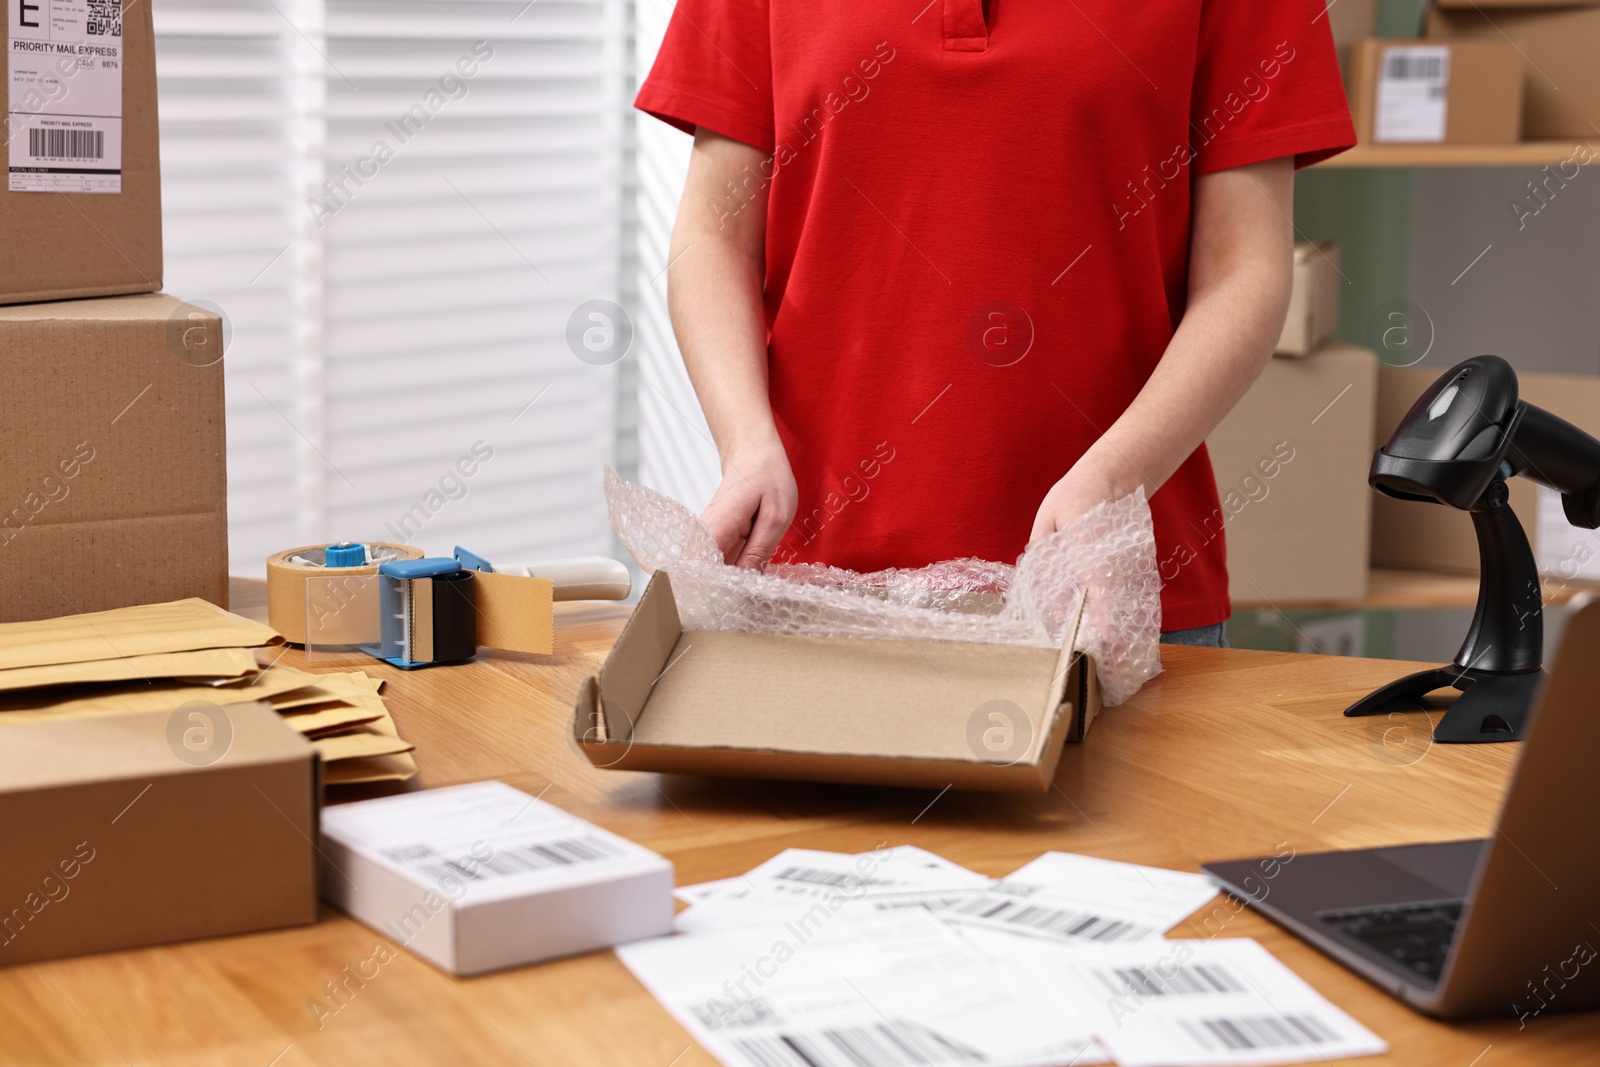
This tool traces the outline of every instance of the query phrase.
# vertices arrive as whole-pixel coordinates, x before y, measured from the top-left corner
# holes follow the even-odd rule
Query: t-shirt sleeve
[[[768,152],[775,150],[768,0],[678,0],[656,60],[636,99],[634,106],[691,134],[701,126]]]
[[[1293,155],[1297,169],[1322,160],[1353,146],[1356,142],[1323,0],[1203,0],[1191,110],[1191,131],[1198,148],[1196,170],[1207,173]]]

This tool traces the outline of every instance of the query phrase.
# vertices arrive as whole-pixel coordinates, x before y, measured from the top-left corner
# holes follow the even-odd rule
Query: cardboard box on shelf
[[[319,765],[314,748],[266,704],[208,705],[164,711],[0,725],[0,823],[5,826],[5,862],[0,864],[0,965],[311,923],[317,917],[317,822]]]
[[[1344,281],[1340,274],[1340,247],[1336,242],[1297,242],[1294,247],[1292,292],[1286,320],[1276,347],[1277,355],[1309,356],[1337,325],[1339,314],[1340,288]]]
[[[666,858],[503,783],[487,781],[329,807],[323,815],[324,893],[329,901],[381,934],[453,974],[469,975],[542,961],[672,932],[674,867]]]
[[[32,305],[0,307],[0,349],[5,355],[7,417],[0,426],[0,579],[8,593],[0,602],[0,621],[22,621],[193,597],[227,605],[226,479],[221,318],[163,293]]]
[[[910,642],[685,630],[679,617],[668,571],[656,571],[599,675],[586,680],[575,708],[574,731],[581,750],[597,766],[617,769],[999,791],[1042,792],[1049,788],[1065,741],[1083,739],[1101,703],[1092,660],[1075,651],[1081,596],[1060,649],[944,642]]]
[[[1219,522],[1201,524],[1211,537],[1219,525],[1226,539],[1231,598],[1242,603],[1351,599],[1366,594],[1368,577],[1368,534],[1372,492],[1365,481],[1370,463],[1378,362],[1367,350],[1334,342],[1309,359],[1272,358],[1261,377],[1206,442],[1223,507]]]
[[[1589,141],[1598,136],[1591,123],[1600,118],[1600,65],[1593,60],[1600,47],[1600,6],[1542,6],[1537,10],[1495,10],[1492,16],[1475,8],[1497,6],[1484,4],[1461,10],[1429,10],[1425,23],[1426,38],[1479,39],[1516,48],[1524,87],[1522,135],[1529,140],[1574,138]]]
[[[1326,8],[1327,17],[1342,74],[1348,83],[1352,55],[1355,47],[1360,41],[1372,37],[1376,31],[1377,0],[1330,0]]]
[[[1374,566],[1468,574],[1478,574],[1479,559],[1475,529],[1468,513],[1440,505],[1399,500],[1374,493],[1372,512],[1372,560]],[[1600,437],[1600,377],[1519,373],[1519,397],[1595,435]],[[1381,368],[1373,448],[1382,447],[1419,396],[1449,368],[1439,367]],[[1539,487],[1523,477],[1509,480],[1510,504],[1535,547],[1542,541],[1539,529]]]
[[[150,3],[113,3],[122,10],[115,18],[98,16],[89,6],[1,0],[6,5],[8,70],[0,85],[0,110],[6,114],[7,180],[0,189],[0,304],[156,291],[162,287],[163,268],[155,51]]]
[[[1359,141],[1364,144],[1411,143],[1496,144],[1517,142],[1521,135],[1523,87],[1523,60],[1516,46],[1503,40],[1462,40],[1368,39],[1355,49],[1349,88],[1350,103]]]

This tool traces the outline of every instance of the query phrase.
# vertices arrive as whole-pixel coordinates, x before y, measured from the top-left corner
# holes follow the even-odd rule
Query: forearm
[[[1281,331],[1288,300],[1288,262],[1279,269],[1268,270],[1242,267],[1192,295],[1185,314],[1154,373],[1128,409],[1091,448],[1084,459],[1107,473],[1112,496],[1124,495],[1142,483],[1147,494],[1153,494],[1210,434],[1263,371]]]
[[[1110,495],[1123,495],[1142,483],[1147,493],[1154,493],[1210,434],[1261,373],[1281,332],[1292,284],[1292,171],[1287,160],[1203,177],[1211,185],[1198,190],[1191,256],[1191,280],[1186,311],[1158,366],[1132,404],[1090,450],[1083,462],[1104,474]]]
[[[690,178],[675,227],[670,254],[668,301],[673,328],[691,380],[725,466],[729,456],[778,445],[768,393],[766,330],[763,303],[764,253],[764,204],[752,203],[733,215],[723,210],[722,184],[730,174],[736,178],[741,155],[750,149],[724,139],[707,143],[704,134],[697,140]]]

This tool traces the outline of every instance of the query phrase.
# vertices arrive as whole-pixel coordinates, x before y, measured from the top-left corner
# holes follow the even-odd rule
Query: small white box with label
[[[673,913],[673,866],[666,858],[501,782],[490,781],[326,807],[322,814],[322,897],[381,934],[451,973],[466,975],[522,965],[670,933]]]

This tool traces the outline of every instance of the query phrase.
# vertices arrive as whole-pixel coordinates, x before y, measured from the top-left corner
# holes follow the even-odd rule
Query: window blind
[[[532,559],[610,551],[611,539],[600,490],[600,469],[619,452],[619,366],[582,362],[567,344],[568,319],[584,301],[628,299],[623,265],[631,261],[626,103],[630,75],[627,9],[619,0],[165,0],[157,9],[169,291],[217,302],[232,319],[233,343],[227,357],[232,568],[255,574],[268,550],[328,539],[405,540],[446,555],[459,542],[493,559]]]

